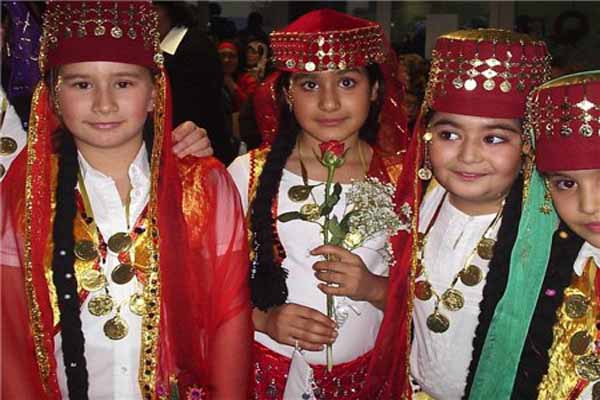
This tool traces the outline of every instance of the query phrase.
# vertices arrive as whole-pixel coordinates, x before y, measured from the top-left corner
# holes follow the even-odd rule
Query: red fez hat
[[[44,38],[42,43],[45,48],[41,51],[40,64],[43,73],[54,67],[70,63],[92,61],[104,61],[128,63],[145,66],[156,71],[162,66],[163,58],[159,48],[158,16],[150,1],[50,1],[44,15]]]
[[[377,23],[338,12],[328,9],[322,9],[307,13],[282,30],[271,33],[270,40],[274,61],[277,69],[293,72],[306,72],[336,70],[365,66],[372,63],[381,63],[385,60],[386,52],[383,29]]]
[[[524,118],[527,95],[531,89],[548,80],[550,69],[550,57],[544,42],[534,40],[526,35],[498,29],[479,29],[458,31],[440,36],[437,40],[432,55],[432,62],[426,97],[426,105],[437,111],[467,115],[497,118]]]
[[[527,123],[534,129],[536,144],[536,166],[542,172],[567,170],[600,169],[600,71],[589,71],[565,76],[553,80],[539,87],[532,93],[528,107]]]

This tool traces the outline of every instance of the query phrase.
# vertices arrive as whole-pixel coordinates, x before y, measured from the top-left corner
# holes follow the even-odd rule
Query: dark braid
[[[88,398],[88,375],[84,353],[84,338],[80,316],[80,303],[77,290],[77,282],[74,269],[75,262],[73,228],[77,209],[75,197],[75,190],[79,168],[78,164],[77,151],[72,135],[68,132],[62,132],[59,153],[58,171],[56,195],[56,209],[53,226],[53,234],[54,248],[52,261],[53,279],[57,294],[60,313],[60,321],[63,357],[69,394],[69,398],[80,400]]]
[[[572,231],[561,221],[559,229],[554,233],[551,252],[548,267],[525,343],[513,389],[512,399],[532,399],[538,397],[538,387],[543,377],[547,373],[549,362],[549,350],[553,341],[553,327],[557,320],[557,311],[563,302],[564,292],[571,282],[573,274],[573,265],[585,241]]]
[[[269,308],[283,304],[287,300],[288,292],[286,283],[287,271],[281,267],[274,253],[274,226],[276,222],[272,214],[272,205],[279,191],[279,186],[285,165],[295,146],[300,128],[281,95],[278,100],[280,109],[280,130],[276,136],[265,162],[256,191],[256,196],[252,204],[250,221],[254,237],[253,242],[255,253],[250,281],[253,304],[258,308],[265,311]],[[279,80],[277,92],[281,94],[283,87],[287,87],[289,80],[289,75],[285,75]]]

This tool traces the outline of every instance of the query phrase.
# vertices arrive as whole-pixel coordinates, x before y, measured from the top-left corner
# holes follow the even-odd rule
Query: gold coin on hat
[[[139,293],[135,293],[130,297],[129,302],[129,307],[132,313],[133,313],[139,316],[143,316],[145,314],[146,306],[146,305],[143,294]]]
[[[592,341],[592,336],[587,333],[589,332],[581,330],[575,333],[571,338],[569,344],[570,352],[576,355],[582,355],[586,353],[589,346]]]
[[[126,321],[118,314],[116,316],[110,319],[104,324],[103,328],[105,335],[109,338],[113,340],[119,340],[124,338],[128,333],[128,325]]]
[[[467,91],[471,91],[475,90],[477,86],[477,82],[472,78],[468,78],[470,79],[467,79],[464,85],[464,86]]]
[[[98,256],[98,251],[96,246],[94,242],[89,240],[82,240],[76,242],[74,248],[74,253],[77,258],[83,261],[91,261],[95,260]]]
[[[123,263],[116,266],[111,273],[111,278],[115,283],[120,284],[125,284],[129,282],[135,275],[135,269],[129,264],[125,264]]]
[[[463,88],[464,84],[464,82],[459,76],[452,81],[454,88],[459,89]]]
[[[504,81],[500,84],[500,88],[503,93],[507,93],[511,91],[512,86],[509,81]]]
[[[432,299],[431,298],[433,294],[431,285],[428,281],[424,280],[422,280],[415,283],[415,296],[419,299],[423,301],[428,301],[426,300]]]
[[[586,297],[580,294],[574,294],[567,297],[565,301],[565,311],[568,316],[573,319],[577,319],[582,317],[586,314],[588,306],[588,301]]]
[[[483,278],[483,274],[481,270],[478,266],[470,264],[467,268],[462,270],[459,274],[460,279],[463,284],[467,286],[474,286],[481,282],[482,278]]]
[[[447,309],[451,311],[456,311],[461,309],[464,305],[464,298],[462,293],[458,290],[453,288],[448,288],[443,294],[441,298],[442,302]]]
[[[114,306],[113,300],[111,296],[107,294],[103,294],[98,296],[94,296],[88,303],[88,310],[92,315],[97,316],[103,316],[109,314],[112,310]]]
[[[447,317],[435,310],[427,319],[426,323],[428,328],[432,331],[438,333],[442,333],[446,331],[449,327],[449,321]]]
[[[0,155],[3,156],[7,156],[12,154],[16,151],[18,147],[17,143],[13,138],[6,136],[0,138]]]
[[[6,169],[3,164],[0,164],[0,178],[3,177],[6,172]]]
[[[118,232],[111,236],[108,241],[108,246],[110,250],[114,253],[121,253],[129,250],[132,244],[132,240],[129,234],[125,232]]]
[[[592,355],[586,355],[578,358],[575,363],[576,367],[575,369],[578,376],[589,381],[594,381],[600,379],[600,360],[596,355],[590,354]]]
[[[494,80],[492,79],[486,79],[483,84],[483,86],[485,90],[490,91],[494,89],[496,85]]]
[[[488,238],[482,238],[479,242],[477,246],[477,253],[479,257],[485,260],[491,260],[493,256],[494,249],[496,242],[495,240]]]
[[[79,275],[79,281],[82,288],[90,292],[94,292],[105,288],[107,283],[105,275],[99,271],[94,269],[90,269],[83,272]]]

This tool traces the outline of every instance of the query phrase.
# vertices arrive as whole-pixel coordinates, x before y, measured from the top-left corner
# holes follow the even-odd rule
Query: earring
[[[551,203],[552,199],[551,198],[549,185],[548,181],[545,177],[544,180],[544,200],[542,205],[539,209],[540,212],[546,215],[550,214],[552,212]]]
[[[55,85],[54,84],[53,103],[54,109],[57,115],[61,115],[60,102],[59,104],[58,97],[59,93],[62,86],[63,80],[62,75],[58,75],[57,78]]]
[[[433,136],[431,132],[425,132],[422,137],[424,142],[424,155],[423,166],[418,170],[417,174],[420,179],[425,181],[431,179],[433,174],[432,173],[432,169],[429,151],[429,144],[431,141]]]

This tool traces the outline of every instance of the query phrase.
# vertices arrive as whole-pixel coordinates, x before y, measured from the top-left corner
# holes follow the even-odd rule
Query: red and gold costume
[[[380,123],[368,176],[378,178],[381,182],[401,185],[409,189],[400,191],[396,205],[400,214],[400,204],[408,204],[414,213],[416,194],[409,183],[414,181],[417,152],[405,153],[409,140],[406,130],[406,118],[401,109],[402,90],[396,79],[395,55],[386,44],[381,25],[330,10],[318,10],[304,15],[284,29],[271,33],[271,44],[275,65],[280,70],[270,75],[257,89],[254,102],[258,125],[263,136],[264,146],[250,153],[250,175],[248,181],[249,204],[255,196],[258,183],[271,144],[279,131],[279,110],[276,96],[277,84],[283,72],[304,72],[343,70],[377,64],[382,73],[385,89],[379,118]],[[404,294],[408,290],[411,234],[405,231],[389,239],[394,254],[401,261],[389,267],[389,282],[386,308],[373,348],[360,357],[334,365],[332,372],[327,372],[325,365],[312,365],[316,389],[313,394],[318,398],[369,399],[403,399],[408,386],[407,359],[410,338],[409,321],[396,316],[409,314],[409,302]],[[290,368],[290,359],[256,342],[254,348],[255,380],[255,396],[260,399],[281,398]],[[285,251],[275,232],[276,257],[285,258]],[[271,213],[276,217],[278,203],[274,201]],[[415,223],[410,229],[417,229]]]
[[[51,2],[46,11],[40,63],[43,75],[64,64],[86,61],[109,61],[142,65],[155,73],[154,143],[151,158],[150,198],[145,213],[145,233],[138,236],[139,262],[145,264],[142,272],[143,294],[146,306],[142,318],[142,349],[137,374],[140,390],[144,399],[167,399],[177,393],[183,398],[210,398],[213,387],[226,385],[226,376],[213,372],[248,367],[251,338],[249,297],[247,286],[247,247],[243,216],[234,185],[222,165],[213,158],[177,160],[171,150],[171,118],[169,86],[158,48],[157,15],[149,2]],[[51,277],[53,244],[52,231],[56,201],[57,169],[52,135],[58,126],[47,85],[43,80],[38,85],[33,98],[27,151],[22,153],[0,187],[1,260],[2,370],[2,397],[25,399],[60,399],[53,338],[60,329],[56,316],[57,306]],[[225,357],[215,358],[216,344],[223,339],[219,330],[224,324],[236,326],[235,340],[247,344],[248,352]],[[78,214],[75,221],[74,241],[85,239],[87,234]],[[78,261],[75,266],[75,277],[93,265]],[[82,300],[87,294],[78,282],[78,292]]]

